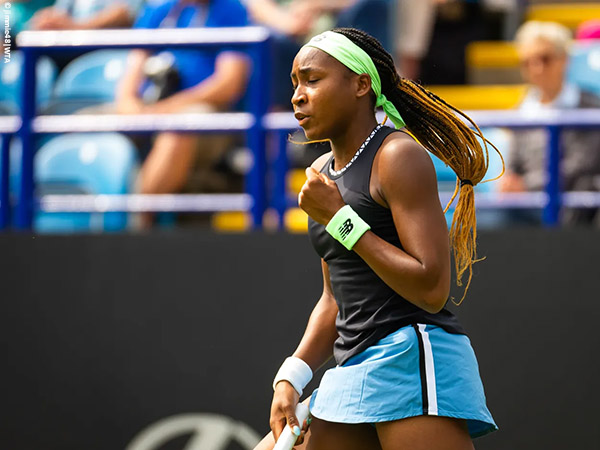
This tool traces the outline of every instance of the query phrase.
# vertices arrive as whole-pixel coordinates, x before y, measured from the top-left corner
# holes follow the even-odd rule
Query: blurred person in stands
[[[418,79],[420,72],[420,66],[421,62],[428,50],[435,21],[436,9],[437,5],[448,0],[424,0],[416,2],[408,0],[398,0],[397,11],[397,26],[395,29],[395,35],[397,59],[399,66],[398,71],[406,78],[413,80]]]
[[[387,22],[388,0],[243,0],[254,23],[268,27],[273,34],[272,41],[273,60],[271,80],[280,80],[289,78],[289,69],[295,56],[303,44],[307,42],[309,37],[318,34],[335,26],[352,26],[365,30],[383,42],[387,41]],[[287,84],[277,82],[272,85],[272,98],[271,102],[275,110],[291,109],[290,97],[292,93]]]
[[[38,11],[51,6],[54,2],[54,0],[24,0],[20,1],[13,1],[10,11],[11,19],[11,25],[15,36],[21,31],[31,28],[29,23],[32,18]]]
[[[600,108],[600,99],[592,94],[584,91],[567,81],[565,77],[568,62],[571,34],[568,29],[558,23],[533,21],[524,24],[517,32],[516,41],[524,80],[529,84],[529,89],[519,108],[525,114],[534,116],[550,109],[567,110],[581,108]],[[595,130],[566,129],[562,132],[561,149],[560,174],[561,189],[565,191],[600,191],[600,132]],[[548,141],[547,132],[543,128],[516,132],[507,164],[507,172],[500,180],[500,190],[506,192],[542,191],[547,181],[546,157]],[[600,215],[596,209],[565,209],[560,221],[565,225],[594,223],[600,227]],[[540,218],[521,215],[522,222],[538,222]]]
[[[420,81],[425,84],[464,84],[466,80],[465,48],[471,42],[479,40],[496,40],[501,38],[509,15],[517,7],[517,0],[397,0],[397,8],[396,25],[393,29],[399,72],[403,77]]]
[[[137,49],[130,52],[126,72],[120,84],[116,98],[116,111],[126,114],[158,114],[184,112],[211,113],[230,109],[244,94],[250,71],[250,63],[246,55],[226,48],[219,52],[201,49],[175,49],[154,53]],[[138,190],[144,194],[160,194],[204,190],[204,180],[211,174],[210,169],[231,145],[231,137],[211,134],[200,135],[195,133],[161,132],[157,136],[142,166],[138,179]],[[167,0],[147,6],[135,23],[136,28],[155,29],[159,28],[230,27],[246,26],[248,22],[245,8],[236,0]],[[150,226],[153,220],[151,215],[144,215],[141,221],[141,227]]]
[[[598,19],[591,19],[584,22],[579,25],[576,32],[576,40],[600,40],[600,18]]]
[[[34,30],[58,30],[91,29],[126,28],[131,26],[144,0],[56,0],[52,6],[41,9],[32,18],[30,28]]]

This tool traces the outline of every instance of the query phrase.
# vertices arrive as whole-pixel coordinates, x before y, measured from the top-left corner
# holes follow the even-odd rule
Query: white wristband
[[[277,373],[273,382],[273,388],[275,391],[275,387],[278,382],[284,380],[289,382],[301,397],[303,390],[312,378],[313,374],[309,365],[301,359],[293,356],[287,358],[282,365]]]

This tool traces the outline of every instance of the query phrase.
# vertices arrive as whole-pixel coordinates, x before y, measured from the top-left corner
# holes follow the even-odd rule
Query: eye
[[[321,80],[318,78],[312,78],[307,81],[307,84],[314,84]]]

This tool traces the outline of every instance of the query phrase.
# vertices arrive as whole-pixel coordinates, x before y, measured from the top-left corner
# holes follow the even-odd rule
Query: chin
[[[306,129],[303,128],[305,136],[306,136],[307,140],[312,141],[316,141],[320,140],[327,139],[327,137],[322,135],[324,134],[323,133],[319,131],[309,127],[310,128]]]

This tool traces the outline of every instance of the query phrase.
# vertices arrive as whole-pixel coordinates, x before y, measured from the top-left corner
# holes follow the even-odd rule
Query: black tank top
[[[340,366],[350,358],[399,328],[418,323],[437,325],[451,333],[466,334],[454,315],[445,308],[437,314],[431,314],[409,302],[393,290],[353,251],[349,251],[326,232],[324,226],[309,218],[309,236],[312,244],[316,251],[328,264],[333,292],[339,309],[336,321],[336,325],[339,336],[334,345],[334,358]],[[397,247],[402,248],[390,211],[373,200],[369,190],[371,171],[374,158],[384,139],[395,130],[383,126],[373,137],[358,158],[340,175],[335,176],[330,174],[329,169],[333,162],[333,155],[320,171],[336,182],[345,203],[351,206],[365,222],[369,224],[373,233]]]

